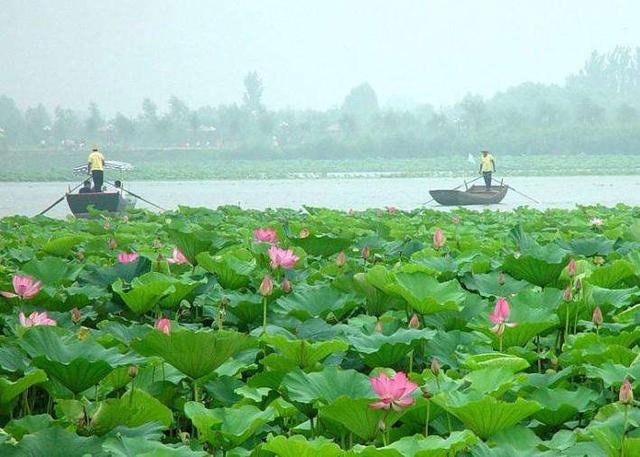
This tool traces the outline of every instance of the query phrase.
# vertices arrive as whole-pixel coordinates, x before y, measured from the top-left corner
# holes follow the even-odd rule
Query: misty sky
[[[50,108],[58,104],[84,110],[90,101],[96,101],[105,113],[139,113],[142,99],[149,96],[163,108],[171,94],[182,98],[192,107],[241,101],[242,80],[247,71],[258,70],[265,84],[264,102],[270,107],[323,108],[340,105],[349,89],[362,81],[371,82],[382,103],[396,105],[429,102],[435,105],[454,103],[468,92],[489,95],[526,80],[561,84],[567,74],[577,71],[593,49],[608,51],[617,45],[640,46],[640,0],[474,0],[432,1],[314,0],[210,1],[109,0],[97,1],[39,0],[1,0],[0,5],[0,93],[13,97],[21,108],[43,101]]]

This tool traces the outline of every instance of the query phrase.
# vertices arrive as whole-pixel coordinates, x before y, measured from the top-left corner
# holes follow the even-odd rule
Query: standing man
[[[94,192],[102,192],[102,189],[104,177],[104,162],[105,160],[103,154],[99,152],[98,147],[93,147],[91,152],[88,157],[88,170],[92,177],[94,186]]]
[[[486,192],[491,190],[492,174],[496,170],[495,165],[495,160],[493,156],[486,150],[480,152],[482,155],[480,161],[480,173],[482,173],[485,183]]]

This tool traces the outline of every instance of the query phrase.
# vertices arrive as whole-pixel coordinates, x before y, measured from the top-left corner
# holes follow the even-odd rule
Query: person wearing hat
[[[493,156],[486,150],[481,151],[482,155],[480,159],[480,172],[484,179],[485,183],[485,187],[487,191],[491,191],[492,173],[496,171],[495,164],[495,160]]]
[[[94,186],[94,192],[102,192],[102,188],[104,180],[104,162],[105,160],[103,154],[99,152],[98,147],[93,147],[91,152],[88,157],[88,170],[92,177],[93,182]]]

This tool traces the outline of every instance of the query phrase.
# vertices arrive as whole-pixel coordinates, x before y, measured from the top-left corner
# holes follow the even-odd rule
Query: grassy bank
[[[218,179],[278,179],[308,177],[359,177],[374,173],[395,177],[468,176],[476,172],[476,166],[469,163],[466,154],[434,158],[398,159],[373,158],[365,160],[271,160],[238,160],[220,159],[218,151],[169,149],[161,150],[105,150],[108,159],[131,162],[137,169],[127,177],[132,180],[195,180]],[[603,175],[627,175],[640,173],[640,162],[637,155],[545,155],[509,156],[497,154],[498,172],[504,176]],[[68,181],[76,179],[71,172],[72,168],[83,163],[86,159],[87,151],[20,150],[0,152],[3,166],[0,170],[0,181]]]

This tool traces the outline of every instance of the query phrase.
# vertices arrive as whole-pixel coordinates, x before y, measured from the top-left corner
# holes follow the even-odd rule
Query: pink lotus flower
[[[604,223],[605,222],[601,219],[602,218],[594,217],[590,220],[590,225],[594,226],[595,227],[599,227],[603,225]]]
[[[408,380],[406,376],[403,372],[398,372],[391,378],[387,377],[383,372],[376,378],[370,378],[371,386],[378,397],[379,401],[369,404],[372,409],[387,409],[392,408],[397,411],[409,406],[416,401],[411,395],[417,388],[416,384]]]
[[[266,297],[271,295],[273,291],[273,281],[271,277],[267,275],[263,279],[259,288],[259,292],[262,296]]]
[[[599,306],[596,306],[592,314],[592,323],[598,327],[604,324],[603,316],[602,312]]]
[[[631,383],[626,377],[620,389],[619,394],[619,401],[624,404],[629,404],[633,403],[634,396],[633,393],[633,389]]]
[[[49,318],[47,312],[38,313],[38,312],[33,311],[27,319],[22,311],[19,314],[19,320],[21,325],[26,328],[30,327],[41,326],[54,326],[57,324],[55,320]]]
[[[77,324],[78,323],[81,321],[82,317],[82,315],[80,311],[77,307],[75,307],[70,311],[72,321]]]
[[[567,266],[567,271],[570,277],[576,276],[575,275],[577,270],[577,266],[576,261],[572,258],[571,258],[568,263]]]
[[[496,325],[490,330],[500,336],[504,333],[505,327],[515,327],[517,323],[512,323],[508,322],[509,317],[510,313],[510,307],[506,299],[500,297],[496,302],[493,312],[489,314],[489,320]]]
[[[6,298],[12,298],[19,297],[25,300],[30,299],[36,295],[41,290],[42,284],[40,281],[34,281],[34,278],[30,276],[22,276],[13,274],[12,282],[15,293],[4,291],[0,291],[0,295]]]
[[[446,239],[444,233],[441,229],[438,228],[434,233],[432,242],[434,249],[439,249],[443,247],[446,241]]]
[[[340,267],[344,266],[346,263],[346,253],[345,255],[344,251],[341,251],[337,254],[336,259],[336,265]]]
[[[275,230],[270,228],[259,228],[254,231],[254,240],[261,242],[265,242],[273,244],[277,242],[277,234]]]
[[[291,249],[282,249],[276,246],[272,246],[268,251],[268,254],[270,258],[270,264],[273,269],[275,269],[281,266],[285,269],[292,269],[295,265],[299,258],[299,257],[295,255]]]
[[[164,317],[162,317],[155,321],[154,327],[158,330],[167,335],[170,335],[171,331],[171,322],[168,318]]]
[[[361,253],[361,257],[366,260],[369,258],[370,254],[370,249],[368,245],[366,245],[362,248]]]
[[[167,259],[168,264],[178,264],[176,265],[188,264],[190,263],[188,259],[184,255],[178,248],[173,248],[172,255],[172,257]]]
[[[572,290],[570,286],[568,286],[564,289],[563,294],[563,300],[567,302],[571,302],[573,299],[573,294]]]
[[[389,214],[393,214],[392,215],[397,213],[397,208],[392,206],[391,207],[387,207],[387,210]]]
[[[134,262],[139,258],[139,254],[135,252],[130,253],[122,252],[118,254],[118,261],[123,264],[133,263]]]
[[[409,328],[418,329],[420,328],[420,321],[417,315],[414,313],[411,317],[409,321],[408,326]]]

